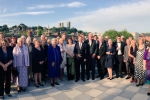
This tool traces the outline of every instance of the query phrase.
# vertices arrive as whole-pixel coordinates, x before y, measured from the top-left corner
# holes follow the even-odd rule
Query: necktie
[[[92,43],[90,40],[90,47]]]

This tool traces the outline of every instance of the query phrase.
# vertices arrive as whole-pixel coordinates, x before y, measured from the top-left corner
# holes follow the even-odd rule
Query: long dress
[[[53,46],[49,46],[48,51],[48,72],[49,78],[56,78],[60,77],[60,65],[62,61],[62,57],[61,54],[60,49],[57,45],[55,48]],[[55,63],[55,64],[53,67],[52,64],[54,61]]]
[[[41,61],[45,61],[45,58],[44,51],[40,46],[40,50],[36,49],[38,48],[33,47],[32,56],[33,60],[32,58],[33,62],[33,66],[32,69],[33,73],[39,73],[43,72],[43,63],[42,65],[38,63]]]
[[[18,86],[21,87],[27,87],[28,83],[28,79],[27,68],[25,65],[25,61],[24,52],[23,48],[20,48],[22,55],[22,65],[24,66],[17,66],[17,69],[19,73],[18,80]]]
[[[130,57],[129,58],[129,64],[130,70],[130,74],[134,76],[134,64],[133,63],[134,59]],[[135,57],[136,57],[136,53],[138,49],[136,48],[138,47],[135,47],[134,51],[132,46],[130,49],[130,54]]]
[[[149,49],[145,51],[143,59],[146,60],[146,74],[145,75],[146,83],[150,85],[150,54]]]
[[[144,47],[141,51],[139,48],[136,54],[136,58],[135,69],[135,78],[138,79],[144,79],[144,72],[146,71],[143,71],[143,58],[145,50],[145,49]]]
[[[105,65],[106,68],[113,68],[114,60],[114,55],[116,54],[115,49],[114,47],[110,47],[112,48],[107,47],[106,52],[109,52],[113,54],[111,55],[106,54]]]

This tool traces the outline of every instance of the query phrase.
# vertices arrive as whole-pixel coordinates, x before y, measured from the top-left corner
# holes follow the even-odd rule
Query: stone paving
[[[146,84],[143,86],[136,87],[136,84],[134,83],[130,83],[129,80],[119,78],[117,79],[109,80],[107,79],[99,80],[99,78],[96,79],[83,82],[81,80],[78,82],[63,80],[65,81],[57,81],[61,84],[60,85],[53,87],[51,87],[48,81],[47,84],[44,85],[44,87],[36,88],[33,84],[29,87],[26,89],[28,90],[27,92],[17,93],[17,92],[13,86],[12,89],[11,94],[14,96],[10,98],[6,96],[5,97],[6,100],[150,100],[150,98],[147,94],[148,89],[148,85]]]

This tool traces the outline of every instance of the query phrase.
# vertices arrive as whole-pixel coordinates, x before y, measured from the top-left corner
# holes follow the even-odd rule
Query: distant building
[[[64,23],[61,23],[61,27],[64,27]]]
[[[139,37],[139,33],[135,32],[131,32],[131,33],[133,36],[136,41]]]
[[[58,28],[61,28],[61,23],[58,23]]]
[[[70,29],[71,27],[71,22],[67,22],[67,28]]]
[[[64,27],[64,23],[58,23],[58,28]]]

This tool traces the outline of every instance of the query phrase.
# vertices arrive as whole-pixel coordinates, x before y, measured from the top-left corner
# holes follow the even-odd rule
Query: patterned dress
[[[143,50],[138,49],[136,56],[135,70],[135,78],[138,79],[144,79],[144,73],[145,71],[143,69],[143,58],[145,50],[145,48],[141,49]]]
[[[19,73],[18,80],[18,86],[21,87],[27,87],[28,83],[28,79],[27,68],[25,65],[25,61],[24,52],[23,48],[20,48],[22,55],[22,65],[24,66],[17,66],[17,69]]]

